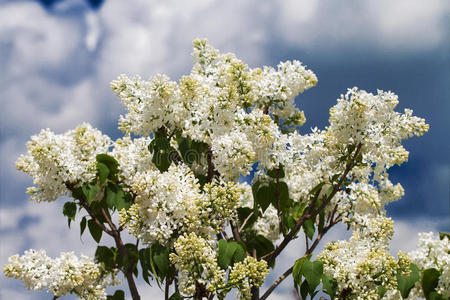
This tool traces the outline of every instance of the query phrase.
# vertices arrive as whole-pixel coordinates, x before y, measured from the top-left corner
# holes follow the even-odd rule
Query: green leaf
[[[330,295],[331,299],[333,299],[335,298],[338,286],[338,284],[336,280],[332,277],[324,274],[322,276],[322,285],[328,295]]]
[[[116,291],[113,296],[108,295],[107,298],[107,300],[124,300],[125,298],[125,294],[123,290],[116,290]]]
[[[126,193],[121,189],[120,188],[118,192],[116,195],[116,209],[119,211],[123,209],[124,207],[127,211],[128,210],[132,203],[132,197],[130,193]]]
[[[85,184],[82,186],[82,190],[85,197],[89,205],[95,200],[99,189],[97,184],[93,183],[88,183],[90,184]]]
[[[119,211],[124,208],[127,209],[131,206],[132,202],[132,197],[129,193],[125,193],[120,187],[112,183],[109,183],[105,190],[105,194],[106,202],[108,208],[115,208]]]
[[[172,294],[168,300],[182,300],[184,299],[179,292],[174,292],[176,293]]]
[[[80,223],[80,239],[83,234],[85,230],[87,221],[86,218],[87,217],[83,217]]]
[[[162,278],[166,276],[168,274],[170,262],[169,259],[169,249],[161,245],[155,244],[152,247],[152,253],[153,257],[152,258],[155,264],[158,269],[160,277]]]
[[[82,187],[76,187],[78,188],[74,188],[71,192],[71,196],[75,199],[77,199],[82,201],[86,198],[85,197]]]
[[[246,256],[246,247],[244,243],[242,242],[235,242],[237,245],[237,247],[233,257],[233,263],[235,263],[240,262],[244,260]]]
[[[284,170],[282,165],[280,165],[279,168],[275,168],[267,171],[267,175],[275,179],[280,179],[285,177],[285,175]]]
[[[281,211],[285,211],[291,208],[292,206],[292,201],[289,197],[289,193],[287,184],[284,182],[278,182],[278,189],[279,195],[280,207]]]
[[[307,296],[309,291],[309,286],[306,280],[301,284],[300,291],[300,292],[302,299],[306,299]]]
[[[450,241],[450,233],[440,232],[439,233],[440,240],[443,240],[446,236]]]
[[[444,298],[443,296],[434,291],[435,292],[431,292],[428,297],[427,300],[447,300],[450,298],[446,297]]]
[[[257,193],[261,185],[261,182],[259,181],[257,181],[253,183],[252,187],[252,191],[253,197],[255,200],[254,204],[256,208],[257,200],[256,202],[257,197]]]
[[[139,259],[141,266],[142,270],[142,274],[143,278],[146,282],[146,283],[150,285],[149,277],[151,277],[150,270],[151,269],[150,264],[150,248],[146,248],[139,250]]]
[[[224,240],[220,239],[219,242],[218,265],[223,269],[225,269],[233,263],[237,261],[242,261],[244,256],[245,259],[245,248],[240,244],[236,242],[228,242]],[[238,252],[237,254],[236,256],[236,252]]]
[[[106,269],[108,270],[112,270],[115,263],[114,256],[114,252],[109,248],[105,246],[98,246],[95,253],[95,258],[97,262],[103,263]]]
[[[383,286],[378,286],[377,292],[381,300],[381,298],[383,298],[387,291],[385,287]]]
[[[307,220],[306,219],[303,225],[303,228],[306,236],[307,236],[311,241],[314,235],[315,229],[314,221],[310,219]]]
[[[128,243],[124,245],[126,249],[126,256],[124,260],[123,261],[123,265],[125,269],[132,268],[134,273],[136,277],[137,275],[138,270],[136,267],[137,263],[139,259],[139,253],[137,248],[135,244],[129,243]]]
[[[162,277],[161,279],[158,273],[159,273],[155,264],[153,257],[155,245],[151,245],[153,246],[147,249],[149,249],[149,263],[150,269],[153,275],[155,276],[157,284],[161,289],[160,282],[164,281]]]
[[[295,221],[297,221],[301,218],[306,207],[306,204],[304,203],[300,203],[296,202],[293,207],[293,211],[292,215]]]
[[[429,294],[435,290],[438,284],[439,280],[440,273],[437,269],[433,268],[429,268],[429,269],[424,270],[422,275],[422,286],[425,297],[428,299]]]
[[[250,249],[255,249],[257,254],[257,257],[260,258],[266,254],[274,250],[274,247],[271,241],[270,241],[263,236],[262,235],[258,235],[251,239],[248,243],[248,247],[249,245]]]
[[[108,169],[109,171],[107,177],[108,178],[114,181],[118,181],[116,179],[119,169],[118,170],[119,164],[115,158],[107,154],[97,154],[96,158],[98,165],[101,163],[105,165]]]
[[[66,202],[63,207],[63,215],[67,217],[68,219],[68,223],[70,229],[70,223],[71,221],[75,221],[76,211],[77,210],[76,205],[74,202]]]
[[[282,217],[282,225],[286,230],[286,232],[290,231],[295,225],[295,219],[290,215],[286,214],[282,214],[281,219]]]
[[[312,262],[308,260],[304,262],[302,269],[302,273],[308,283],[309,289],[311,294],[313,293],[317,286],[319,284],[323,274],[323,263],[320,261],[316,261]]]
[[[324,228],[325,218],[325,212],[323,209],[321,212],[320,210],[319,217],[318,232],[322,232]]]
[[[315,193],[320,190],[325,183],[326,182],[322,182],[320,183],[313,188],[309,193],[309,194],[313,195],[317,194]]]
[[[263,212],[264,212],[275,198],[275,190],[273,185],[267,185],[260,187],[257,192],[255,200],[256,200],[257,204],[259,204]]]
[[[104,163],[98,162],[97,163],[98,175],[99,177],[100,185],[103,185],[106,180],[107,179],[110,172],[108,167]]]
[[[403,298],[407,298],[411,289],[413,288],[415,284],[420,278],[419,270],[417,266],[414,264],[410,264],[410,268],[411,272],[409,276],[402,276],[399,271],[397,274],[398,291],[399,290]]]
[[[296,284],[300,285],[301,281],[302,273],[302,268],[304,264],[304,263],[310,259],[311,255],[309,255],[300,258],[296,260],[293,267],[293,271],[292,273],[293,279]]]
[[[94,220],[90,219],[88,222],[88,227],[91,234],[94,240],[98,243],[100,242],[102,234],[102,230],[97,224]]]

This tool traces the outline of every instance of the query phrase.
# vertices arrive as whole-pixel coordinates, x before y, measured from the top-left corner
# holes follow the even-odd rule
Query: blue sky
[[[191,69],[191,41],[196,37],[206,37],[217,48],[224,52],[232,51],[252,67],[267,65],[275,66],[279,61],[299,59],[318,75],[319,84],[298,97],[297,103],[305,112],[308,121],[303,128],[305,132],[315,126],[322,128],[327,125],[328,111],[341,93],[354,86],[373,92],[379,89],[390,90],[399,95],[400,103],[398,109],[410,108],[430,124],[430,131],[424,136],[408,140],[405,144],[410,153],[409,162],[391,171],[391,178],[404,186],[406,193],[403,199],[388,206],[387,211],[396,221],[396,234],[392,248],[410,250],[416,242],[416,233],[420,231],[449,231],[449,171],[450,129],[448,2],[436,0],[422,1],[409,0],[335,1],[291,0],[267,1],[258,0],[236,1],[194,0],[188,1],[110,0],[89,2],[82,0],[37,1],[4,1],[0,2],[0,160],[0,264],[6,263],[8,256],[32,248],[45,248],[52,257],[60,252],[73,250],[77,253],[93,254],[94,246],[87,236],[81,245],[76,228],[68,231],[60,212],[64,200],[49,204],[37,204],[29,201],[24,189],[31,184],[31,178],[15,170],[14,163],[18,156],[26,151],[25,145],[30,136],[47,127],[57,132],[65,132],[86,120],[114,138],[120,137],[116,122],[123,109],[109,88],[109,82],[123,72],[129,75],[140,74],[144,79],[162,72],[176,80]],[[0,298],[14,297],[18,299],[49,299],[48,294],[25,291],[20,282],[0,277]],[[292,249],[279,264],[279,271],[288,266],[297,254]],[[332,238],[342,238],[346,235],[339,228],[331,233]],[[285,288],[272,298],[280,300],[289,289]],[[146,289],[147,294],[157,293],[152,289]]]

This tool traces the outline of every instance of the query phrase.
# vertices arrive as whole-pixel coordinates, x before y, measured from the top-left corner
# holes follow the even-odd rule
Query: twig
[[[247,217],[244,221],[239,229],[239,233],[240,231],[241,233],[244,228],[246,224],[253,215],[254,213],[254,211],[252,211]]]

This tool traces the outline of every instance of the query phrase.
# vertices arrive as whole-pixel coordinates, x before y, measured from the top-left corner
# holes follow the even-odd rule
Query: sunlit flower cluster
[[[432,232],[428,233],[420,233],[417,249],[408,253],[408,257],[421,269],[436,268],[441,274],[437,288],[438,293],[446,297],[450,297],[450,242],[447,236],[442,239],[437,238]],[[418,283],[415,288],[411,292],[411,299],[424,296]]]
[[[7,276],[22,280],[27,288],[31,290],[41,290],[46,289],[55,296],[58,297],[71,293],[76,295],[82,299],[90,300],[101,299],[106,299],[106,294],[105,290],[107,286],[119,284],[115,274],[105,274],[101,267],[86,256],[76,257],[73,252],[65,253],[61,253],[60,257],[53,259],[47,256],[44,250],[27,250],[22,256],[14,255],[9,258],[9,264],[4,266],[4,272]]]
[[[241,262],[235,264],[230,272],[229,279],[229,283],[238,286],[240,297],[240,299],[251,299],[251,286],[259,287],[264,283],[265,277],[269,272],[266,260],[261,260],[259,261],[252,257],[248,256]]]
[[[224,179],[237,181],[240,174],[248,174],[253,164],[259,160],[263,160],[280,133],[277,123],[281,122],[280,117],[285,121],[284,125],[300,126],[304,121],[304,116],[294,105],[295,96],[316,84],[317,79],[313,72],[307,69],[298,61],[281,63],[276,71],[272,68],[258,69],[251,69],[231,53],[222,54],[207,44],[206,40],[195,40],[193,57],[195,62],[191,74],[182,78],[178,84],[159,74],[150,81],[145,81],[138,77],[130,78],[122,75],[111,84],[113,91],[117,93],[122,103],[127,109],[127,114],[121,118],[120,126],[124,131],[142,135],[148,135],[163,126],[170,131],[180,130],[183,136],[188,136],[195,140],[205,142],[212,147],[214,165]]]
[[[178,166],[172,165],[167,172],[161,173],[157,170],[137,174],[135,179],[131,186],[131,190],[136,194],[135,202],[128,211],[121,212],[121,224],[128,226],[128,231],[135,236],[148,244],[155,242],[165,245],[173,236],[176,231],[179,234],[183,232],[199,231],[208,229],[201,227],[199,210],[197,203],[201,202],[202,195],[197,180],[189,169],[183,165]]]
[[[31,196],[31,200],[42,201],[54,201],[59,197],[69,194],[65,184],[71,184],[75,186],[79,186],[83,183],[88,182],[94,179],[96,174],[96,154],[107,153],[111,143],[110,138],[103,134],[98,130],[93,128],[88,124],[83,124],[75,129],[62,134],[56,134],[48,129],[41,131],[39,135],[33,136],[27,144],[28,154],[20,157],[16,163],[17,169],[23,171],[33,177],[35,186],[28,188],[28,192]]]
[[[204,285],[209,292],[215,293],[217,289],[223,286],[225,271],[218,266],[216,254],[212,240],[207,240],[198,236],[194,233],[186,234],[186,233],[178,238],[174,244],[175,253],[170,253],[170,260],[172,264],[174,264],[179,273],[179,288],[182,293],[188,296],[192,296],[196,289],[196,282]]]
[[[155,166],[152,162],[152,156],[148,149],[151,139],[147,137],[132,139],[128,136],[125,136],[124,138],[116,140],[111,155],[118,161],[120,170],[119,176],[122,182],[123,182],[130,187],[135,180],[137,175],[150,170],[153,171],[157,170]]]
[[[379,299],[378,291],[378,287],[382,286],[387,290],[395,290],[397,287],[396,275],[398,270],[406,271],[409,266],[400,260],[396,261],[394,257],[388,253],[388,240],[393,236],[393,224],[392,220],[382,217],[366,218],[360,221],[362,225],[355,230],[349,241],[337,241],[328,243],[325,247],[322,253],[318,255],[318,259],[324,263],[324,273],[336,279],[338,283],[338,295],[344,291],[349,295],[346,299]]]

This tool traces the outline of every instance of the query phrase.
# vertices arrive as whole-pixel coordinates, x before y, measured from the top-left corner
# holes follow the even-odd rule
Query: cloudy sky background
[[[408,140],[405,144],[410,153],[409,162],[390,171],[393,182],[401,182],[406,192],[404,198],[388,207],[388,214],[396,220],[396,235],[392,242],[393,253],[414,248],[418,231],[449,231],[449,159],[450,141],[449,60],[448,1],[428,0],[327,1],[299,0],[267,1],[263,0],[229,1],[197,0],[184,1],[114,0],[92,1],[93,5],[84,0],[38,1],[0,1],[0,265],[7,263],[8,256],[32,248],[45,248],[49,256],[57,256],[61,250],[92,255],[96,248],[87,233],[81,243],[76,225],[69,231],[61,212],[63,200],[48,204],[31,203],[24,191],[33,183],[29,177],[15,170],[15,162],[18,156],[26,151],[25,143],[42,128],[50,128],[59,134],[87,121],[114,138],[118,138],[117,119],[123,111],[118,100],[109,89],[109,82],[122,73],[148,78],[158,73],[164,73],[176,80],[191,70],[191,42],[196,37],[207,37],[212,45],[224,52],[233,52],[252,67],[267,65],[275,66],[279,61],[299,59],[317,74],[319,81],[317,86],[298,97],[297,104],[304,110],[308,120],[303,128],[304,132],[315,126],[322,128],[327,125],[328,111],[341,93],[354,86],[376,93],[377,89],[390,90],[398,94],[400,99],[398,110],[410,108],[430,124],[430,131],[425,136]],[[25,291],[21,282],[0,275],[0,299],[50,299],[47,293]],[[282,273],[301,253],[302,244],[287,251],[275,272]],[[270,299],[284,299],[291,293],[291,279],[286,279],[284,286]],[[157,288],[148,288],[141,283],[143,299],[150,299],[150,295],[161,295]],[[330,233],[329,240],[347,237],[341,227]]]

